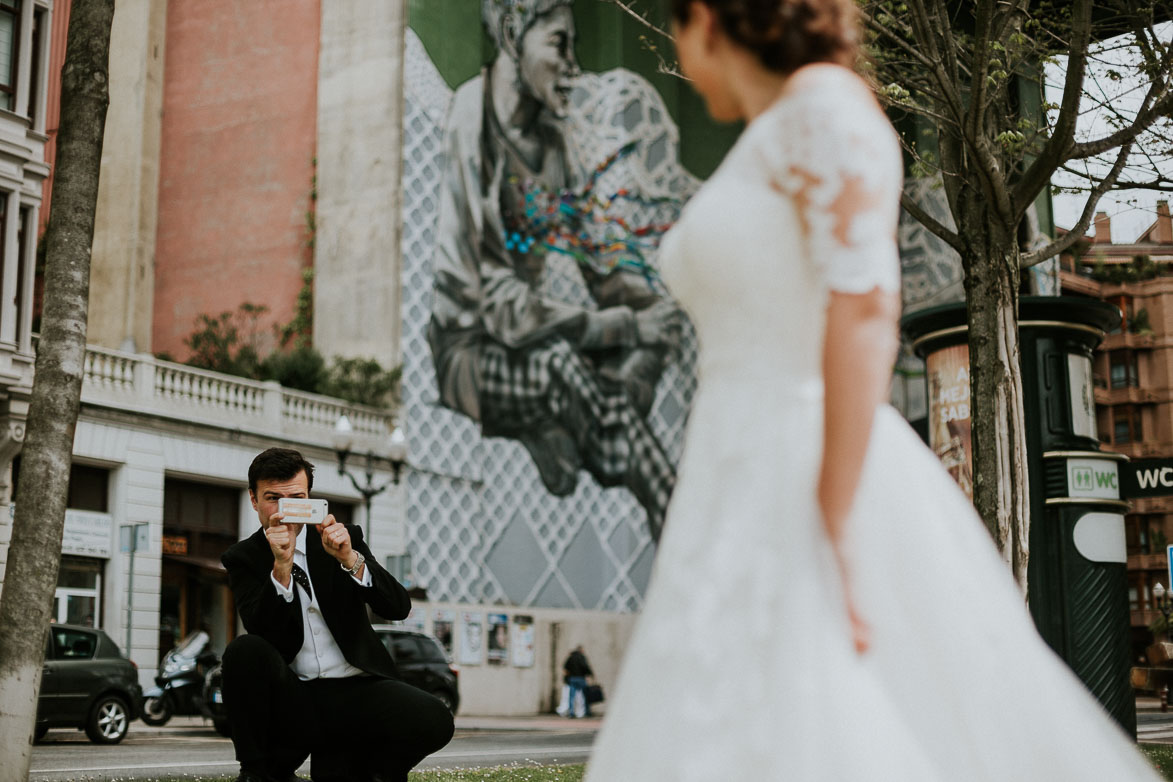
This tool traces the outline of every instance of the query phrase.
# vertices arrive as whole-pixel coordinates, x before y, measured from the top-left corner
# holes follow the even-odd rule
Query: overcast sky
[[[1108,103],[1115,109],[1132,117],[1143,96],[1143,80],[1135,77],[1135,56],[1122,47],[1121,38],[1105,42],[1093,55],[1097,61],[1089,67],[1083,111],[1077,129],[1077,137],[1082,140],[1105,136],[1113,130],[1109,120],[1113,112],[1096,103]],[[1144,190],[1134,190],[1105,194],[1096,210],[1107,212],[1112,218],[1113,241],[1119,243],[1132,242],[1154,222],[1157,200],[1173,200],[1173,193]],[[1069,229],[1077,222],[1087,199],[1086,194],[1053,196],[1056,225]],[[1150,162],[1133,156],[1137,164],[1123,174],[1138,180],[1152,177],[1154,164],[1168,176],[1173,178],[1173,156],[1166,154]],[[1053,103],[1060,103],[1065,64],[1063,59],[1047,70],[1048,100]],[[1158,36],[1167,43],[1173,35],[1173,23],[1158,26]],[[1059,171],[1053,180],[1056,184],[1079,181],[1078,177]],[[1171,143],[1156,143],[1150,138],[1146,148],[1170,151]],[[1092,171],[1106,171],[1109,166],[1101,165]],[[1119,73],[1122,78],[1114,79],[1111,71]]]

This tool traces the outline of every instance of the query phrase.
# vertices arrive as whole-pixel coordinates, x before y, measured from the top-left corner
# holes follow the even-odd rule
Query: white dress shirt
[[[301,680],[311,680],[317,678],[342,678],[363,674],[362,670],[350,664],[346,659],[323,618],[317,598],[317,590],[313,587],[305,552],[305,525],[295,540],[294,563],[304,570],[313,590],[313,598],[307,599],[303,589],[301,602],[303,630],[303,645],[289,666]],[[297,585],[291,575],[289,587],[284,587],[271,573],[271,580],[279,595],[287,601],[292,603]],[[354,577],[358,583],[369,589],[372,585],[369,569],[364,567],[361,578]]]

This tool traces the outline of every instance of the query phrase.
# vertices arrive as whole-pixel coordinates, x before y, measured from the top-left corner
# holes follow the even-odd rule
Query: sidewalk
[[[455,722],[457,731],[522,731],[545,732],[592,732],[598,730],[602,721],[600,717],[569,719],[552,714],[545,714],[503,717],[499,716],[469,716],[457,714]],[[138,720],[131,724],[130,733],[136,736],[159,735],[202,735],[214,731],[211,721],[195,716],[174,717],[165,726],[150,726]]]

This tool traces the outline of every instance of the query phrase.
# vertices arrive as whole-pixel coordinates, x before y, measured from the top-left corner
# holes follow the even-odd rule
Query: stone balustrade
[[[148,354],[132,354],[91,346],[87,350],[82,396],[83,405],[111,408],[216,427],[244,431],[268,437],[332,448],[334,428],[341,415],[345,415],[351,424],[354,450],[382,451],[396,422],[393,411],[357,405],[335,398],[288,389],[273,381],[260,382],[156,359]]]

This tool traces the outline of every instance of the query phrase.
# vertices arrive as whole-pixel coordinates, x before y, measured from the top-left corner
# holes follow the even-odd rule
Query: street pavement
[[[230,740],[220,737],[205,720],[193,716],[173,719],[166,727],[151,727],[135,721],[127,738],[117,746],[92,745],[79,730],[53,730],[34,749],[30,782],[114,782],[168,778],[196,780],[230,776],[237,772]],[[569,720],[550,715],[518,717],[491,717],[457,716],[457,734],[447,748],[425,760],[420,769],[449,768],[475,768],[514,765],[583,763],[587,760],[601,720],[597,719]],[[1173,745],[1173,706],[1163,713],[1157,698],[1137,698],[1138,742]],[[299,772],[308,779],[310,769],[308,761]]]
[[[77,730],[52,730],[34,749],[29,780],[33,782],[106,782],[168,778],[205,779],[234,775],[237,771],[230,740],[220,737],[202,718],[186,717],[173,719],[164,727],[151,727],[135,721],[125,741],[115,746],[94,745]],[[600,721],[596,719],[568,720],[549,715],[515,718],[457,716],[457,734],[444,750],[426,759],[419,769],[488,767],[512,765],[584,763],[587,759]],[[311,764],[305,763],[299,773],[308,778]]]

